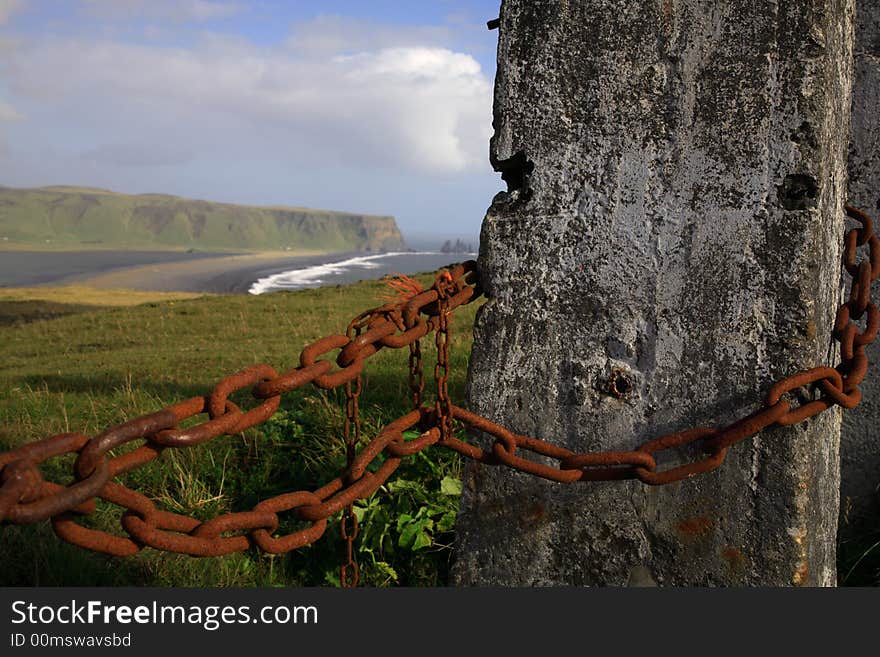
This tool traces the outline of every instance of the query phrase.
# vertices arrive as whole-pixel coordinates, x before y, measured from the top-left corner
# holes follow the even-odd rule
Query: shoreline
[[[273,254],[262,254],[227,257],[213,260],[208,263],[183,263],[167,266],[150,280],[150,285],[161,285],[149,289],[162,291],[201,292],[219,294],[247,294],[253,283],[260,279],[287,271],[320,265],[330,260],[341,259],[363,255],[364,252],[351,251],[306,255],[291,256],[280,258]],[[128,277],[140,275],[143,268],[137,268],[119,273]],[[94,285],[96,279],[92,279],[84,284]],[[108,281],[110,286],[116,281]],[[103,279],[97,282],[104,285]],[[132,289],[148,289],[136,287]]]
[[[362,279],[435,270],[474,254],[447,254],[425,251],[388,252],[348,251],[321,253],[275,251],[224,253],[113,252],[17,253],[13,258],[9,252],[0,257],[0,289],[45,288],[77,288],[97,291],[126,290],[145,292],[194,294],[247,294],[351,283]]]
[[[237,253],[185,252],[143,252],[118,252],[101,257],[98,252],[16,252],[18,258],[0,258],[0,288],[81,286],[96,289],[126,289],[142,291],[201,293],[247,293],[252,283],[259,279],[289,270],[319,265],[331,260],[365,255],[365,252],[298,253],[287,255],[282,252]]]

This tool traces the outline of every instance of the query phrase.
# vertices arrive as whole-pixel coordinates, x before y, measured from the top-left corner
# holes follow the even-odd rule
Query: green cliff
[[[127,195],[99,189],[68,187],[50,187],[27,189],[0,187],[0,246],[34,245],[76,249],[89,248],[129,248],[148,249],[193,248],[209,250],[384,251],[405,248],[405,243],[393,217],[368,215],[290,207],[253,207],[186,199],[162,194]]]

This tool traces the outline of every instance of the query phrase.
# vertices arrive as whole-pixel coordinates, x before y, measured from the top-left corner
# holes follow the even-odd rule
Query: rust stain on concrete
[[[678,523],[677,528],[678,532],[684,536],[691,537],[701,536],[708,532],[712,524],[711,518],[704,516],[697,516],[682,521]]]

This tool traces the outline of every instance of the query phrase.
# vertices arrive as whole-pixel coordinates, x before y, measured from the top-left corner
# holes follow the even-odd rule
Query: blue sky
[[[316,207],[395,215],[406,236],[475,236],[486,208],[503,183],[487,163],[497,33],[486,30],[486,21],[497,16],[499,0],[438,0],[429,2],[226,0],[0,0],[0,185],[29,187],[53,184],[93,185],[130,193],[157,192],[238,203]]]

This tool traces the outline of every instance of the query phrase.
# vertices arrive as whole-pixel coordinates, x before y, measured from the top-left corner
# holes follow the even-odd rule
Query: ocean
[[[397,252],[353,257],[338,261],[295,269],[274,274],[257,280],[250,285],[249,293],[256,295],[283,290],[294,290],[350,283],[365,279],[378,279],[387,275],[432,272],[454,263],[476,258],[476,254],[447,254],[436,252],[427,251],[423,252]]]

